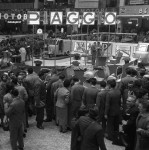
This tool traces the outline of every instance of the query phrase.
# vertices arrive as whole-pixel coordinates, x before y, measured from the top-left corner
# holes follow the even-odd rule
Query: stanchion
[[[87,25],[87,35],[86,42],[86,46],[85,59],[85,67],[87,63],[87,47],[88,39],[89,29],[89,25]]]
[[[34,36],[34,24],[33,27],[33,41],[32,54],[32,67],[33,65],[33,57],[34,53],[33,55],[34,51],[34,41],[35,43]]]
[[[71,39],[70,50],[70,54],[69,52],[70,58],[70,67],[71,65],[71,61],[72,63],[71,58],[72,46],[72,34],[73,26],[71,24]]]
[[[43,32],[44,38],[44,46],[42,54],[43,64],[44,67],[45,65],[45,60],[43,56],[43,55],[45,51],[45,42],[46,30],[46,25],[44,25],[44,34]]]
[[[107,58],[108,56],[108,49],[110,41],[110,24],[109,26],[109,31],[108,36],[108,40],[107,53]]]
[[[97,34],[98,38],[97,39],[99,43],[99,27],[100,27],[98,23],[97,26]]]
[[[55,45],[54,58],[55,56],[54,63],[55,68],[56,66],[56,42],[57,30],[57,25],[55,25]]]

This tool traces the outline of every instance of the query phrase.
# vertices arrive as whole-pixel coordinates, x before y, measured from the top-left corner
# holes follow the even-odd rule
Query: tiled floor
[[[27,136],[24,141],[25,145],[25,146],[24,150],[70,150],[70,146],[71,132],[69,132],[64,134],[60,133],[57,126],[55,126],[54,122],[50,123],[44,123],[45,130],[40,130],[36,128],[35,116],[29,119],[30,128],[28,130]],[[4,132],[1,127],[0,130],[0,150],[11,150],[10,146],[9,137],[9,132]],[[106,142],[107,150],[125,150],[123,149],[125,148],[112,145],[110,141],[105,140]]]

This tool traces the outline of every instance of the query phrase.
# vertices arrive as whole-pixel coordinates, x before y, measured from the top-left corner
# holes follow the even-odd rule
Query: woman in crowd
[[[66,79],[64,82],[64,87],[58,88],[55,94],[56,104],[56,122],[60,127],[60,132],[64,132],[63,133],[67,132],[68,122],[68,106],[70,94],[70,83],[71,83],[69,79]]]
[[[149,100],[143,100],[145,99],[139,101],[139,107],[140,113],[137,118],[136,125],[137,139],[136,146],[135,150],[149,150]]]
[[[8,75],[4,73],[1,78],[0,87],[0,113],[1,125],[3,126],[4,113],[4,109],[3,98],[6,93],[6,87],[7,83]]]

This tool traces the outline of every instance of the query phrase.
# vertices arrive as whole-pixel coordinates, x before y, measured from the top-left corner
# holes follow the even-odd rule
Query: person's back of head
[[[6,93],[10,93],[14,86],[10,83],[6,84]]]
[[[64,82],[64,87],[68,88],[69,86],[70,88],[71,81],[69,79],[65,79]]]
[[[132,71],[132,68],[128,67],[125,69],[125,71],[127,75],[131,75]]]
[[[19,95],[19,91],[15,88],[13,88],[11,92],[11,93],[13,97],[17,97]]]
[[[79,78],[75,77],[72,78],[72,79],[74,83],[79,82]]]
[[[142,84],[142,83],[141,79],[137,79],[139,80],[135,80],[133,84],[133,87],[136,88],[141,88]]]
[[[143,77],[146,73],[145,69],[141,69],[140,72],[140,76]]]
[[[94,86],[98,83],[97,82],[96,78],[90,78],[90,84]]]
[[[134,77],[138,75],[138,74],[137,70],[133,69],[131,71],[131,76]]]
[[[28,74],[32,74],[33,72],[33,68],[31,67],[27,69],[28,73]]]
[[[116,86],[116,80],[112,79],[107,81],[107,85],[111,86],[109,87],[111,88],[115,88]]]
[[[60,74],[62,75],[59,75],[59,79],[64,80],[65,79],[65,75],[64,74]]]
[[[13,83],[11,84],[17,85],[18,84],[18,80],[15,76],[15,78],[13,78],[11,82]]]
[[[93,107],[89,109],[89,117],[95,120],[96,120],[99,114],[99,111],[97,107],[95,106],[93,106]]]
[[[44,77],[45,73],[44,75],[44,72],[40,71],[38,74],[38,75],[40,79]]]
[[[99,82],[100,87],[105,88],[106,86],[106,82],[104,80]]]

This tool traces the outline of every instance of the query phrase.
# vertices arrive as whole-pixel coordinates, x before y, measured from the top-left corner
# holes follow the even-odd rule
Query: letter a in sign
[[[50,19],[50,24],[53,25],[61,25],[62,23],[62,21],[63,17],[62,19],[63,13],[61,12],[51,12]]]
[[[95,12],[84,12],[83,15],[83,25],[94,25],[95,23]]]

